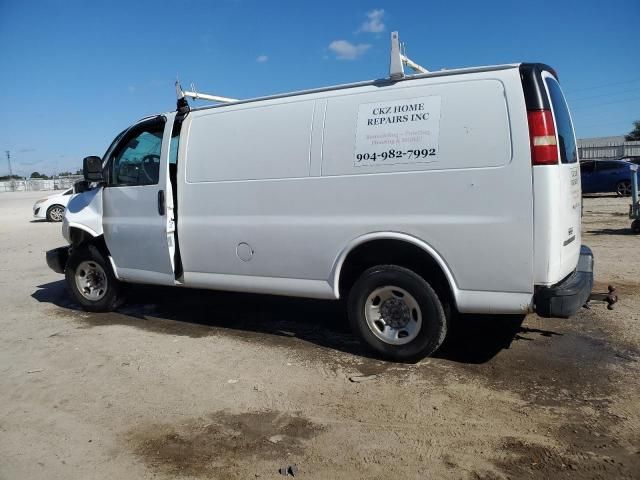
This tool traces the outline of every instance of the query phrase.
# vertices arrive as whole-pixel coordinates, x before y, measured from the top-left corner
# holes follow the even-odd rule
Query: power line
[[[8,165],[9,174],[10,178],[12,177],[13,173],[12,174],[11,158],[10,151],[8,150],[5,151],[6,154]]]
[[[633,121],[615,121],[617,122],[612,122],[602,123],[583,125],[580,125],[579,122],[576,122],[576,129],[580,129],[598,127],[617,125],[623,125],[623,124],[627,125],[632,125]]]
[[[635,102],[640,100],[640,97],[635,97],[633,98],[623,99],[616,101],[606,102],[602,103],[598,103],[590,105],[580,105],[576,107],[571,108],[571,110],[576,110],[593,108],[608,105],[627,102]]]
[[[569,98],[569,101],[573,102],[582,101],[582,100],[596,98],[612,96],[628,93],[635,93],[640,92],[640,89],[635,88],[637,89],[625,90],[618,92],[601,94],[575,98]]]
[[[11,155],[9,150],[5,150],[6,155],[8,164],[9,174],[9,178],[11,191],[15,191],[15,185],[11,164]]]
[[[614,82],[595,86],[581,88],[567,91],[565,94],[570,94],[586,90],[591,90],[600,88],[604,88],[610,86],[620,85],[625,84],[632,83],[640,81],[640,78],[636,78],[636,79],[618,82]]]

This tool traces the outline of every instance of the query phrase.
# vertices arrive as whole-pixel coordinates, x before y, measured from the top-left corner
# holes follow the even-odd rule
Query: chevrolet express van
[[[110,311],[123,303],[122,284],[137,283],[330,299],[345,299],[351,325],[358,338],[382,357],[408,362],[432,354],[445,340],[449,317],[455,312],[501,315],[535,312],[544,317],[571,317],[588,299],[593,285],[593,255],[581,242],[581,193],[579,163],[572,121],[555,71],[546,65],[524,63],[423,73],[196,108],[180,98],[178,110],[144,118],[119,134],[103,156],[84,159],[85,179],[67,206],[62,233],[70,245],[46,253],[49,266],[65,276],[72,298],[88,311]]]

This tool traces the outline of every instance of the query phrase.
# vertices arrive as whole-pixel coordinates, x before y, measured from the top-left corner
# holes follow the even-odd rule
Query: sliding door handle
[[[158,193],[158,212],[161,216],[165,215],[165,195],[164,190],[159,190]]]

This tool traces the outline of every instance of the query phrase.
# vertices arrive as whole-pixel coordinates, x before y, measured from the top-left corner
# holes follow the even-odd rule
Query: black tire
[[[124,299],[122,284],[114,276],[110,263],[95,246],[89,245],[73,249],[67,262],[65,270],[65,276],[68,290],[73,298],[84,310],[92,312],[109,312],[114,310],[123,303]],[[87,262],[94,267],[94,271],[98,272],[100,286],[104,286],[99,292],[100,297],[95,299],[90,299],[81,292],[76,278],[76,274],[83,278],[84,269],[79,272],[78,267],[87,265]]]
[[[348,300],[348,315],[352,330],[361,342],[381,357],[390,360],[404,362],[414,362],[432,354],[442,345],[447,333],[447,317],[443,304],[430,284],[421,277],[409,269],[393,265],[381,265],[370,268],[360,275],[350,290]],[[368,324],[365,309],[368,297],[375,291],[386,287],[396,287],[410,294],[420,308],[421,326],[413,339],[407,343],[400,345],[395,345],[381,339]],[[381,305],[380,310],[385,306]]]
[[[640,233],[640,219],[635,219],[631,224],[631,228],[632,232],[637,234]]]
[[[65,208],[61,205],[56,204],[51,206],[47,209],[46,216],[47,221],[52,222],[61,222],[63,219]]]
[[[623,180],[616,185],[616,192],[618,196],[630,196],[631,194],[631,184],[630,180]]]

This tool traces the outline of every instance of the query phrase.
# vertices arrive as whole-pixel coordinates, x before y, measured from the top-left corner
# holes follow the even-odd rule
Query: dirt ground
[[[59,224],[31,221],[31,205],[40,193],[0,193],[0,479],[112,479],[155,478],[278,479],[278,469],[296,464],[298,479],[371,479],[640,478],[640,288],[639,237],[629,233],[628,200],[604,196],[584,199],[584,240],[595,252],[598,289],[616,285],[621,299],[613,312],[600,303],[570,319],[471,317],[461,320],[438,355],[414,365],[391,364],[370,358],[348,333],[345,316],[336,302],[175,289],[133,288],[130,303],[114,314],[89,314],[78,310],[66,293],[62,276],[47,269],[43,252],[63,244]],[[357,383],[351,377],[375,375]]]

